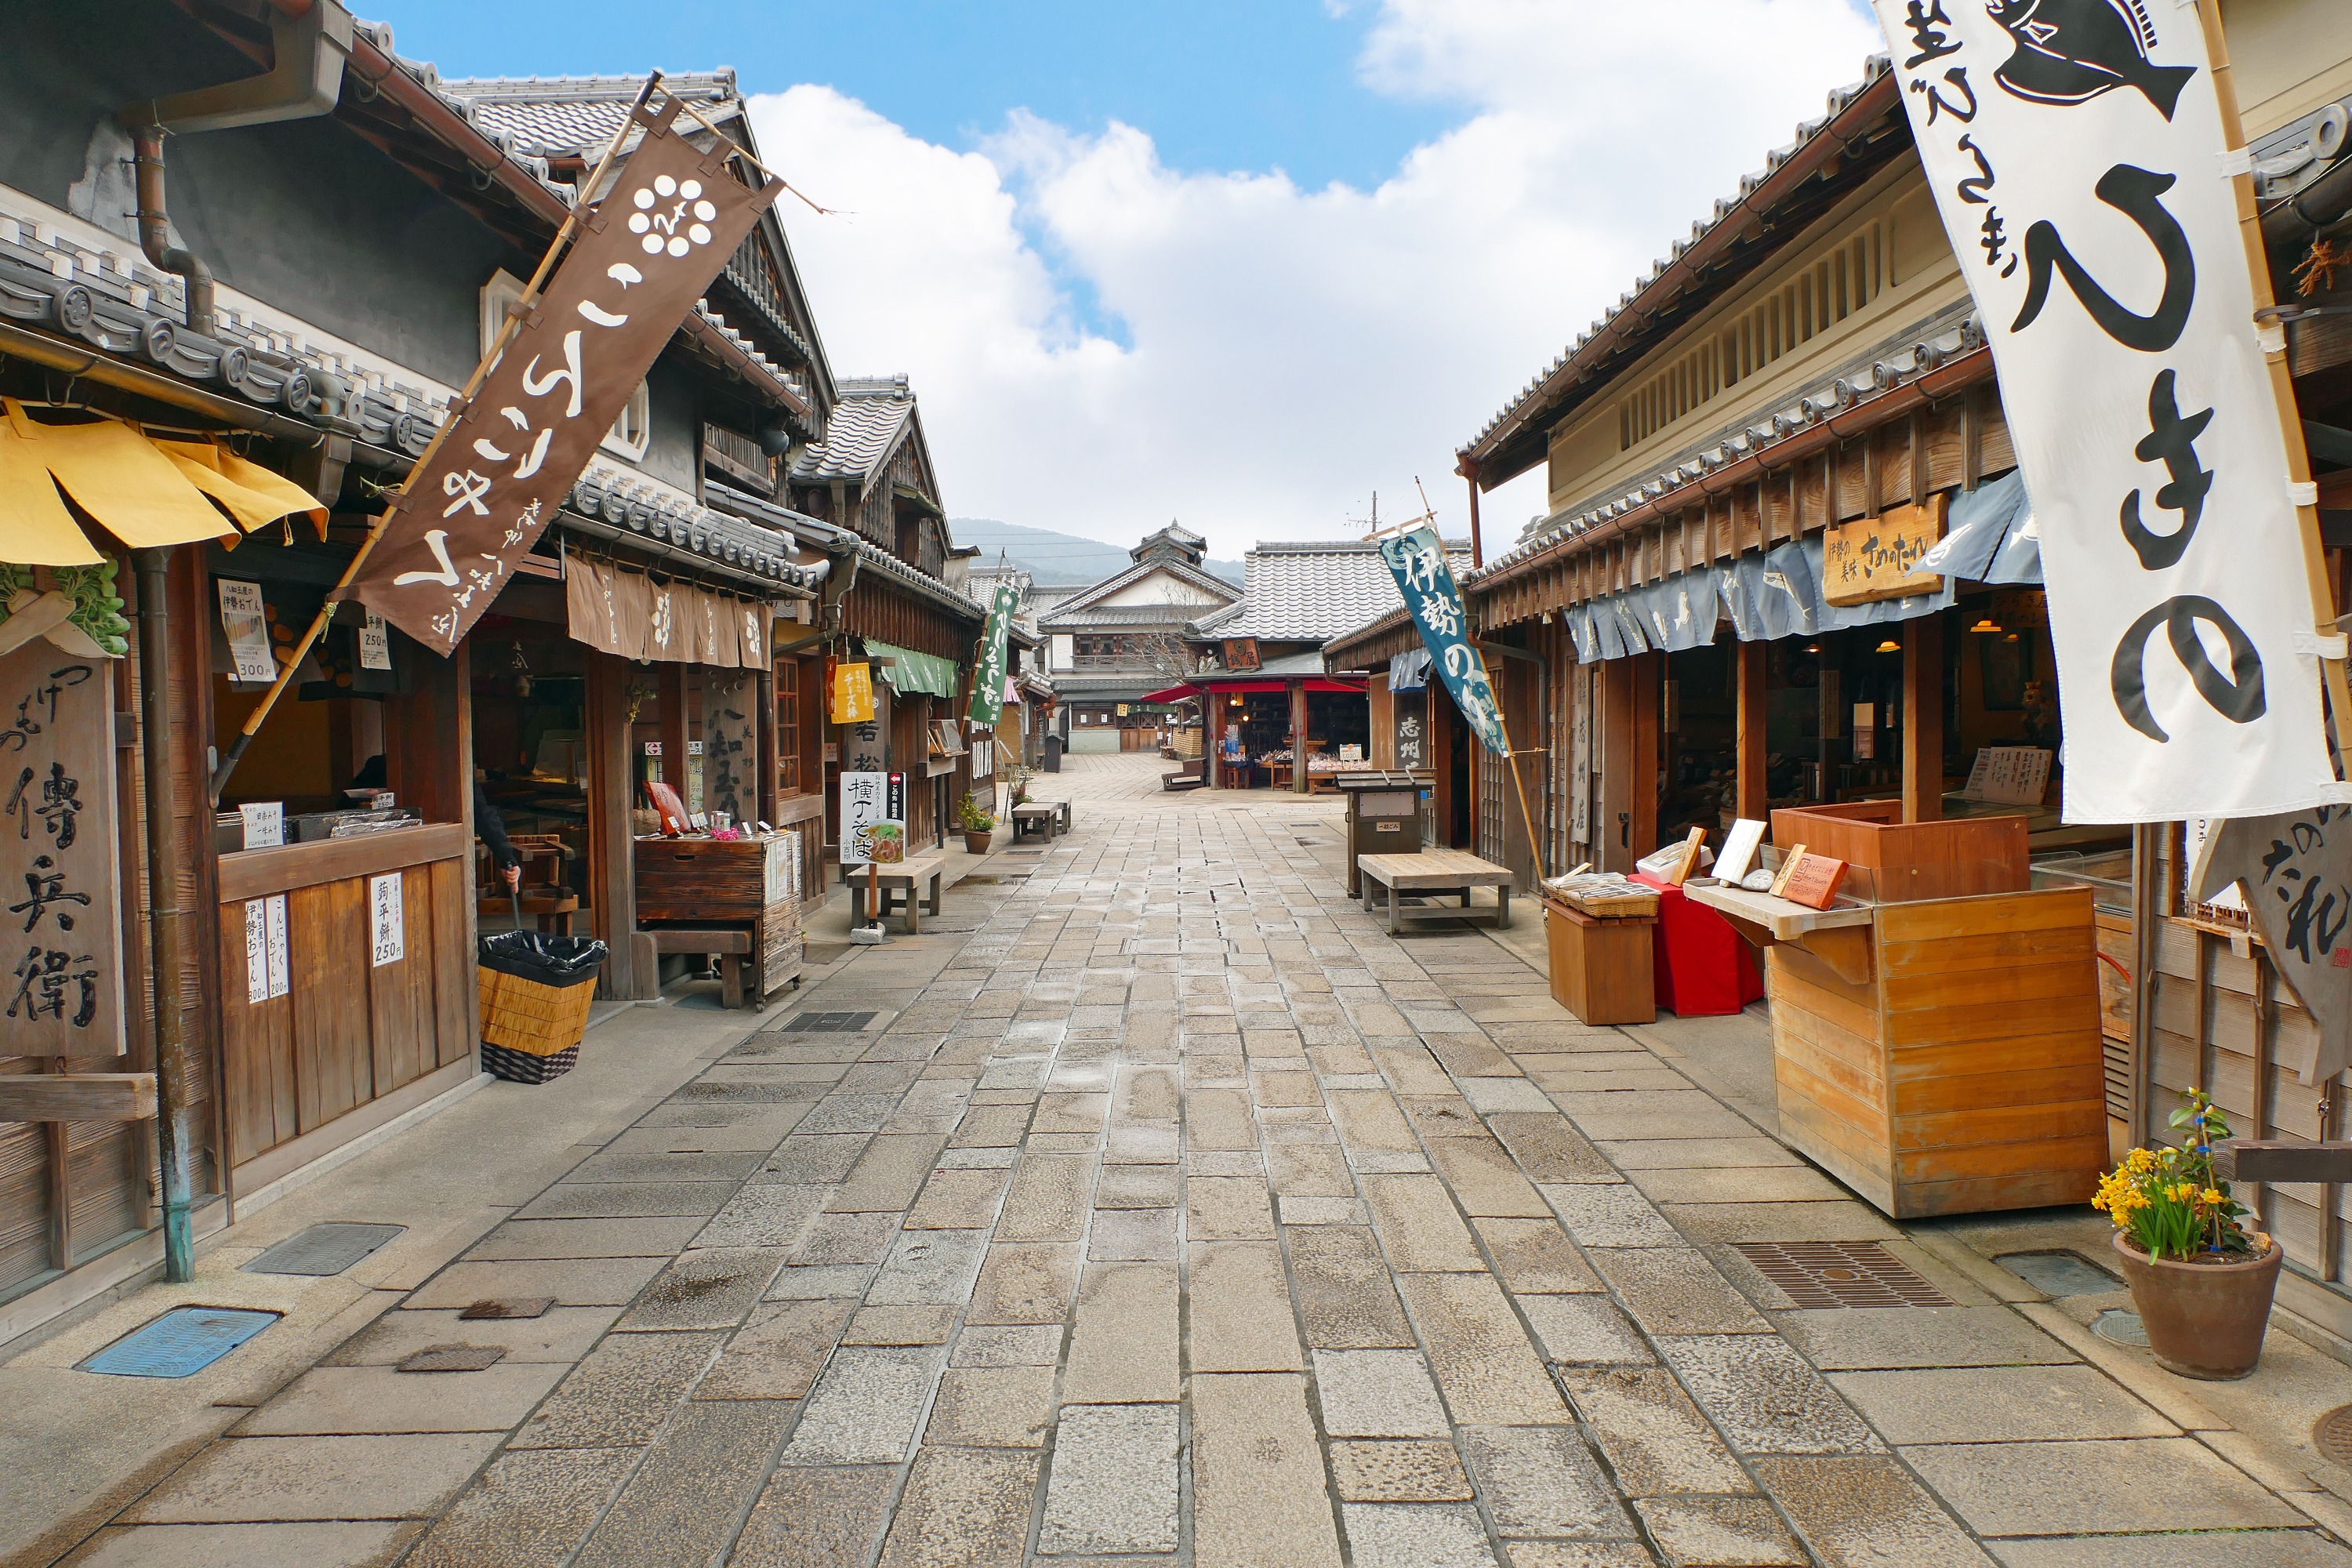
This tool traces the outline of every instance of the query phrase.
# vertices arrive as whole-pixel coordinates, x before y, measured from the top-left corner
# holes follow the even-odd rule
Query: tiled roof
[[[840,397],[828,417],[824,441],[803,447],[794,455],[790,479],[799,483],[828,483],[837,480],[864,482],[887,463],[918,406],[906,375],[844,380],[838,385]]]
[[[1738,220],[1726,234],[1737,240],[1740,226],[1756,221],[1750,198],[1860,100],[1892,71],[1887,57],[1874,54],[1865,60],[1863,80],[1831,92],[1825,116],[1799,124],[1795,141],[1768,153],[1765,168],[1742,177],[1738,195],[1717,200],[1709,216],[1694,223],[1687,237],[1672,242],[1668,255],[1654,261],[1653,268],[1509,402],[1462,449],[1471,455],[1516,435],[1505,426],[1522,426],[1528,416],[1539,411],[1589,346],[1597,356],[1613,347],[1612,329],[1631,310],[1631,326],[1638,330],[1662,312],[1672,314],[1677,299],[1685,304],[1709,292],[1666,281],[1687,252],[1711,239],[1727,220]],[[1660,299],[1646,297],[1663,283]]]
[[[1150,604],[1082,607],[1073,610],[1056,609],[1038,616],[1040,628],[1054,631],[1076,631],[1096,626],[1155,626],[1181,628],[1192,620],[1204,607],[1197,604]]]
[[[594,77],[442,79],[431,84],[481,130],[523,154],[548,157],[598,154],[623,125],[644,78],[598,75]],[[740,99],[733,70],[663,76],[663,89],[699,106],[724,105],[720,113],[703,107],[705,115],[720,124],[738,112]]]
[[[860,573],[874,572],[891,578],[960,616],[983,622],[988,609],[961,590],[884,551],[848,530],[802,514],[765,498],[751,495],[715,480],[706,481],[706,494],[712,503],[729,514],[766,524],[830,553],[847,541],[856,539]]]
[[[1195,635],[1223,638],[1248,637],[1277,641],[1324,641],[1360,626],[1402,602],[1376,541],[1360,541],[1263,543],[1245,555],[1246,584],[1241,603],[1192,623]],[[1468,571],[1470,556],[1467,542],[1447,542],[1447,557],[1457,574]]]
[[[1043,619],[1057,621],[1066,616],[1076,623],[1118,617],[1108,615],[1110,610],[1129,607],[1151,609],[1157,618],[1181,624],[1205,613],[1198,602],[1144,606],[1106,606],[1091,610],[1087,606],[1155,574],[1165,573],[1211,592],[1221,604],[1205,611],[1210,614],[1241,597],[1231,584],[1180,561],[1164,555],[1151,559],[1139,559],[1134,565],[1061,600]]]

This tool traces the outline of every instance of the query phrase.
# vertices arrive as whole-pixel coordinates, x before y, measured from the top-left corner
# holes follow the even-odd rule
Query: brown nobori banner
[[[708,153],[672,131],[675,100],[635,117],[644,136],[470,403],[452,412],[457,425],[399,492],[381,544],[348,593],[429,647],[449,653],[501,590],[516,561],[538,539],[661,350],[776,194],[780,181],[750,188],[732,171],[733,145],[720,138]]]

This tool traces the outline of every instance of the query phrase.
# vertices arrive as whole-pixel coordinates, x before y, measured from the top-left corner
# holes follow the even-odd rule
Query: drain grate
[[[280,1314],[272,1311],[198,1307],[175,1308],[80,1362],[79,1370],[111,1375],[165,1378],[184,1378],[203,1370],[276,1321]]]
[[[2313,1443],[2315,1449],[2331,1463],[2352,1469],[2352,1404],[2329,1410],[2318,1419],[2313,1429]]]
[[[1947,1296],[1874,1242],[1750,1242],[1735,1247],[1767,1279],[1782,1289],[1800,1309],[1942,1307],[1955,1304]]]
[[[782,1033],[853,1033],[861,1031],[877,1016],[874,1011],[862,1012],[803,1012],[783,1026]]]
[[[273,1247],[245,1266],[244,1271],[264,1274],[325,1277],[341,1274],[403,1233],[406,1226],[395,1224],[330,1222],[312,1226]]]
[[[2119,1308],[2102,1310],[2089,1324],[2095,1334],[2114,1343],[2145,1349],[2150,1345],[2143,1321],[2136,1311]]]

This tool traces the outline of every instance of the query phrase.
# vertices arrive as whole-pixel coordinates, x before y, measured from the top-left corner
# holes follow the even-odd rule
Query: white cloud
[[[1394,516],[1423,477],[1449,533],[1465,527],[1463,482],[1452,476],[1453,451],[1800,121],[1820,114],[1827,89],[1853,79],[1878,36],[1846,0],[1687,0],[1631,7],[1610,0],[1383,0],[1359,67],[1373,91],[1464,103],[1461,124],[1410,153],[1379,187],[1302,189],[1280,174],[1185,174],[1162,166],[1146,133],[1120,123],[1087,135],[1017,110],[973,152],[929,144],[831,88],[806,85],[752,101],[762,152],[815,200],[851,210],[832,219],[788,207],[784,218],[837,374],[911,373],[950,510],[1126,542],[1177,516],[1230,556],[1259,538],[1343,537],[1376,486]],[[1533,476],[1486,500],[1489,543],[1508,538],[1543,500]]]

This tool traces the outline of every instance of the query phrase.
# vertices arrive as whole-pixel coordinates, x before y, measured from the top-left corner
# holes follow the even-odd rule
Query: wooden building
[[[2056,1093],[2047,1118],[2105,1131],[2111,1149],[2160,1135],[2182,1088],[2210,1088],[2247,1136],[2342,1137],[2342,1094],[2281,1070],[2309,1026],[2241,919],[2184,904],[2180,830],[2061,823],[2055,673],[2033,540],[1992,363],[1916,154],[1895,77],[1879,61],[1714,211],[1462,448],[1461,471],[1487,489],[1541,464],[1548,476],[1548,512],[1465,580],[1465,595],[1529,776],[1543,866],[1620,868],[1685,829],[1807,810],[1868,811],[1897,825],[2022,814],[2031,889],[2087,891],[2098,988],[2040,1014],[2100,1036],[2099,1072]],[[2237,88],[2259,168],[2276,294],[2294,300],[2318,231],[2352,212],[2352,174],[2334,130],[2352,110],[2352,19],[2337,6],[2292,3],[2225,6]],[[2289,1249],[2282,1301],[2342,1331],[2352,1330],[2341,1191],[2255,1188],[2261,1219]],[[2352,342],[2321,312],[2289,320],[2289,354],[2326,507],[2352,492]],[[1451,839],[1534,874],[1537,863],[1492,759],[1471,756],[1472,810],[1454,813]],[[1953,574],[1853,589],[1858,544],[1894,535],[1959,538]],[[1392,673],[1418,642],[1398,615],[1335,641],[1331,660]],[[1999,749],[2045,760],[2045,788],[2009,804],[1969,785],[1978,759]],[[2326,303],[2339,278],[2321,269],[2305,303]]]
[[[1189,623],[1238,602],[1242,591],[1205,569],[1206,539],[1171,522],[1131,549],[1129,567],[1066,596],[1036,617],[1037,631],[1047,640],[1048,668],[1065,718],[1065,738],[1071,752],[1158,751],[1164,732],[1179,721],[1197,731],[1200,715],[1192,708],[1148,700],[1150,694],[1189,675],[1194,661],[1183,636]]]

